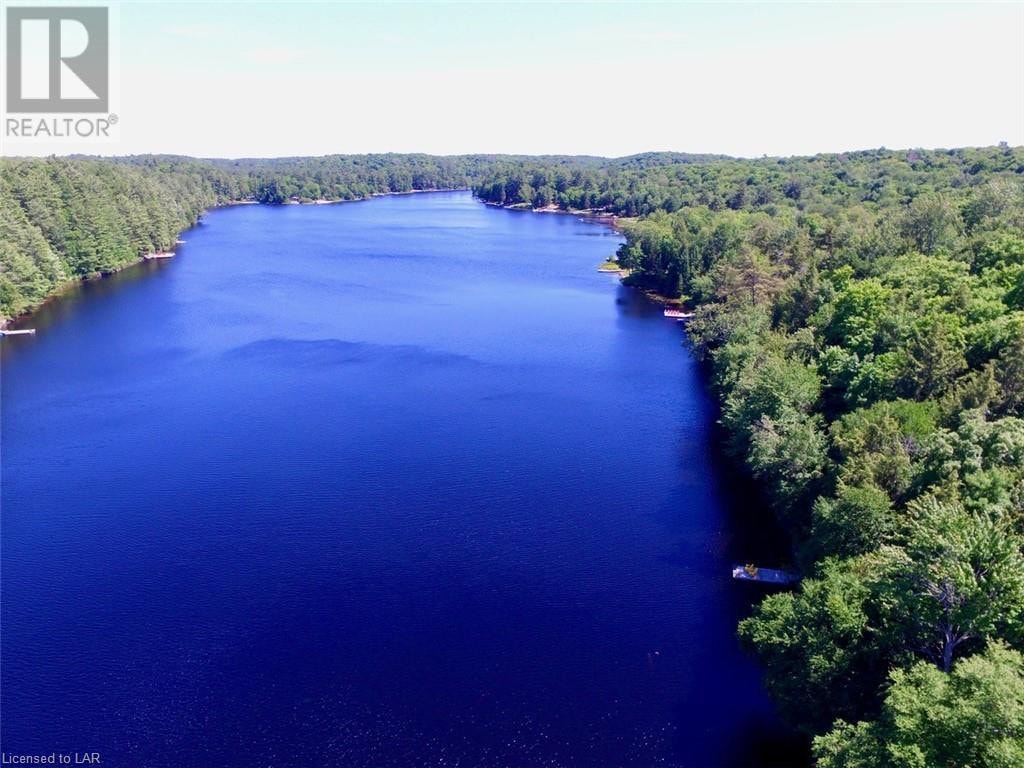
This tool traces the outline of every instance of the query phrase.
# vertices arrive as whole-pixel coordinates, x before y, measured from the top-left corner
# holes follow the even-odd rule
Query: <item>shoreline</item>
[[[170,260],[167,254],[174,255],[173,249],[140,254],[134,259],[110,271],[69,278],[56,286],[53,291],[40,301],[27,307],[19,313],[8,318],[0,318],[0,330],[13,330],[18,325],[29,320],[38,310],[72,290],[89,282],[101,280],[121,272],[131,267],[151,261],[163,261]],[[392,192],[377,192],[360,198],[333,200],[325,199],[305,202],[297,201],[288,201],[282,204],[306,205],[315,204],[323,205],[366,201],[372,198],[423,193],[465,191],[469,188],[455,189],[420,189]],[[188,230],[198,225],[206,213],[212,210],[244,205],[276,205],[249,199],[242,199],[219,202],[203,210],[192,224],[176,234],[173,246],[184,244],[181,236]]]
[[[0,330],[7,330],[29,320],[38,310],[75,288],[89,282],[110,277],[131,267],[151,261],[167,261],[176,252],[169,250],[142,254],[135,259],[117,267],[111,271],[71,278],[57,286],[55,290],[42,300],[10,318],[0,319]],[[620,217],[612,213],[590,209],[580,210],[562,209],[552,205],[537,209],[522,205],[509,206],[480,199],[474,195],[474,199],[486,205],[507,210],[522,210],[527,212],[574,216],[606,225],[621,235],[622,231],[618,224]],[[426,193],[472,191],[467,187],[447,189],[419,189],[391,192],[376,192],[360,198],[334,200],[322,199],[307,201],[289,200],[279,205],[325,205],[362,202],[375,198]],[[181,234],[201,223],[203,216],[211,210],[246,205],[278,205],[274,203],[264,203],[250,199],[240,199],[221,202],[204,209],[190,226],[176,234],[174,246],[184,244]],[[639,289],[647,298],[662,305],[679,305],[680,301]],[[627,270],[599,269],[604,274],[616,274],[620,280],[629,275]]]
[[[162,251],[144,254],[131,261],[117,267],[109,271],[96,273],[69,279],[62,282],[47,296],[41,301],[27,308],[18,314],[6,319],[0,319],[0,330],[17,330],[16,326],[28,320],[37,312],[49,304],[60,299],[73,290],[79,288],[88,283],[96,282],[116,275],[130,268],[151,262],[158,262],[168,261],[175,255],[175,251]],[[184,241],[178,240],[175,244],[180,246]]]
[[[523,211],[533,213],[563,215],[572,215],[586,220],[590,220],[608,225],[616,232],[623,233],[619,221],[623,218],[611,212],[592,209],[566,209],[560,208],[553,204],[539,208],[534,208],[526,204],[520,203],[509,205],[483,200],[475,195],[473,197],[485,205],[507,210]]]
[[[341,199],[318,198],[314,199],[289,199],[279,204],[284,205],[329,205],[360,202],[375,198],[426,193],[469,191],[468,187],[445,189],[440,188],[418,189],[389,192],[374,192],[364,197]],[[277,203],[261,203],[255,200],[247,201],[235,201],[231,204],[264,204],[273,205]]]

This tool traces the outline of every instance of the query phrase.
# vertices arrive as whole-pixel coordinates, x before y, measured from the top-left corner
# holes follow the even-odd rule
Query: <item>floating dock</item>
[[[678,309],[666,308],[663,313],[664,317],[681,321],[685,321],[694,317],[695,313],[691,312],[687,312]]]
[[[174,252],[161,252],[159,253],[152,253],[144,255],[144,259],[148,260],[163,259],[168,259],[174,257]]]
[[[18,330],[0,330],[0,337],[4,336],[27,335],[34,335],[37,331],[34,329],[22,329]]]
[[[732,570],[732,578],[737,580],[750,581],[781,585],[792,585],[800,580],[797,574],[783,570],[757,567],[751,564],[735,566]]]

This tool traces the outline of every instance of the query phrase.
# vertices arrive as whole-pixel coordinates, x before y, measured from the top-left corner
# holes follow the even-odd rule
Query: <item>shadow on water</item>
[[[71,283],[29,314],[13,319],[8,326],[11,330],[33,328],[41,334],[51,327],[65,325],[90,303],[108,298],[134,283],[151,278],[161,271],[171,268],[170,260],[144,260],[111,274]],[[22,348],[35,342],[34,337],[6,337],[0,344],[0,362],[11,362]]]
[[[812,765],[808,740],[795,733],[785,736],[780,734],[778,729],[766,726],[762,722],[752,721],[740,724],[740,734],[735,741],[732,754],[723,768],[799,768]]]
[[[791,547],[788,537],[766,504],[760,489],[745,470],[725,450],[726,435],[719,422],[719,409],[708,389],[710,372],[706,365],[694,361],[696,383],[703,395],[700,405],[705,412],[706,427],[703,431],[706,438],[715,492],[720,496],[727,515],[727,534],[726,555],[738,562],[754,562],[767,567],[792,567]],[[663,308],[634,289],[619,285],[616,300],[620,317],[662,319]],[[688,348],[685,331],[680,326],[679,343]],[[680,462],[684,465],[689,456],[680,452]]]
[[[791,543],[769,508],[757,484],[725,449],[726,435],[719,422],[720,410],[708,388],[710,371],[706,365],[691,359],[692,367],[684,376],[692,379],[689,383],[681,379],[680,386],[691,386],[702,394],[697,403],[703,428],[687,427],[689,436],[700,435],[706,445],[707,470],[710,477],[711,492],[723,514],[720,539],[712,545],[722,568],[721,578],[727,582],[726,597],[729,612],[736,623],[750,614],[760,600],[778,590],[762,585],[731,581],[727,568],[733,564],[753,562],[766,567],[792,567]],[[737,734],[721,768],[792,768],[811,765],[808,739],[782,725],[777,715],[745,717],[737,706]],[[663,308],[634,289],[619,285],[615,299],[620,318],[663,321]],[[669,531],[686,525],[680,521],[678,508],[670,507],[653,514]],[[679,444],[678,461],[681,474],[691,470],[693,448]],[[677,706],[677,721],[684,724],[692,717],[692,702],[684,701]],[[682,549],[668,559],[678,567],[688,567],[690,553]],[[728,707],[714,691],[716,680],[707,680],[708,702]],[[689,345],[681,326],[678,340],[682,346]]]
[[[725,549],[731,562],[740,563],[752,562],[767,567],[785,567],[791,564],[791,546],[788,537],[765,503],[761,491],[750,477],[724,449],[725,433],[717,421],[718,405],[712,404],[716,422],[711,432],[711,456],[716,484],[722,497],[726,517],[725,526],[728,535]],[[811,765],[810,745],[806,738],[795,732],[767,726],[763,722],[752,721],[742,726],[743,736],[736,740],[735,749],[729,768],[792,768]],[[750,615],[756,605],[766,596],[779,590],[762,585],[733,581],[731,585],[737,620]],[[706,377],[709,371],[702,367],[701,373]]]

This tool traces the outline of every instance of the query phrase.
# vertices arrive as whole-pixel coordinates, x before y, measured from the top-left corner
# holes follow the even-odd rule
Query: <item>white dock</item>
[[[149,260],[164,259],[168,259],[174,257],[174,252],[160,252],[158,253],[152,253],[144,255],[143,259]]]
[[[680,321],[685,321],[694,317],[695,313],[691,312],[687,312],[678,309],[666,308],[662,314],[667,318],[674,319]]]
[[[751,564],[735,566],[732,570],[732,578],[737,580],[750,581],[782,585],[794,584],[800,580],[797,574],[779,569],[761,568]]]
[[[36,333],[36,329],[5,330],[0,330],[0,336],[32,335]]]

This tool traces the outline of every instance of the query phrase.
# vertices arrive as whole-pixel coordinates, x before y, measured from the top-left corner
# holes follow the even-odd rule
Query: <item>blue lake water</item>
[[[739,535],[744,505],[714,455],[713,414],[698,366],[661,310],[594,269],[622,240],[597,222],[489,208],[464,193],[435,193],[325,206],[240,206],[210,211],[170,262],[143,264],[49,304],[30,321],[40,333],[2,341],[2,628],[0,725],[5,753],[101,752],[104,766],[626,766],[769,766],[783,736],[753,662],[738,648],[734,626],[754,592],[729,580],[729,564],[752,550]]]

